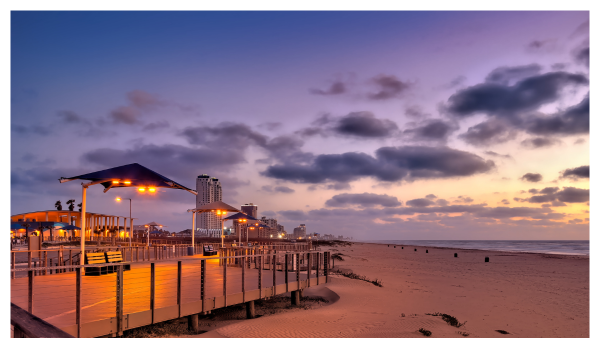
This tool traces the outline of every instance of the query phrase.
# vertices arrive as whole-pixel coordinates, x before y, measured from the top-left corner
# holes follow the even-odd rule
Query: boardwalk
[[[308,276],[307,253],[301,253],[300,271],[289,271],[286,285],[284,254],[278,252],[276,270],[271,263],[273,255],[258,255],[245,258],[244,268],[240,267],[242,259],[229,258],[226,266],[223,258],[181,257],[175,260],[159,261],[155,263],[145,262],[131,264],[131,271],[123,271],[122,292],[122,308],[119,307],[117,273],[100,276],[82,276],[80,293],[81,337],[96,337],[118,332],[117,320],[119,311],[122,311],[121,331],[223,307],[300,289],[326,282],[323,253],[313,252]],[[77,337],[77,324],[76,315],[77,303],[76,272],[64,273],[33,277],[32,313],[50,323]],[[16,278],[11,281],[11,302],[27,310],[29,306],[29,278]],[[152,287],[151,264],[154,264],[154,297],[152,297]],[[288,271],[293,269],[292,254],[288,254]],[[201,265],[204,260],[205,267],[203,283]],[[203,287],[205,302],[201,301]],[[150,300],[154,298],[154,311]],[[262,260],[263,270],[258,269]],[[250,265],[247,258],[253,261]]]

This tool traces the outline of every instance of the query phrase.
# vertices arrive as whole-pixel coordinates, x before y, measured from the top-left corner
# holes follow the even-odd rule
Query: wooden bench
[[[98,264],[105,264],[106,262],[105,254],[101,252],[96,253],[86,253],[84,263],[89,265]],[[85,267],[85,276],[97,276],[104,275],[108,273],[108,267]]]
[[[106,261],[108,263],[121,263],[123,262],[122,253],[121,251],[110,251],[105,253]],[[117,272],[118,266],[109,266],[108,269],[108,273],[110,273]],[[129,271],[130,269],[130,264],[124,264],[123,266],[123,270],[125,271]]]
[[[212,245],[204,245],[203,250],[203,255],[206,256],[211,256],[216,255],[219,253],[213,249]]]

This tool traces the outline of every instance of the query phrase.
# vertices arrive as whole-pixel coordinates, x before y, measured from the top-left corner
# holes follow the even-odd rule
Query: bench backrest
[[[104,253],[86,253],[87,263],[88,264],[104,264],[106,263],[106,259]]]
[[[209,251],[209,249],[208,245],[204,245],[204,249],[205,251]]]
[[[108,263],[118,263],[123,261],[121,251],[114,251],[112,252],[106,252],[106,259]]]
[[[214,251],[214,250],[212,245],[209,245],[209,251]]]

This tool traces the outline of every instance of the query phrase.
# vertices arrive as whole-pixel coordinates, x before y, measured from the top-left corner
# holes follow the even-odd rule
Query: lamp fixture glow
[[[117,180],[111,182],[114,184],[118,184],[121,183]]]
[[[144,187],[140,187],[139,186],[138,191],[143,192],[145,192],[145,188]]]
[[[156,190],[156,188],[154,187],[149,187],[148,190],[150,192],[155,192]]]
[[[124,181],[123,183],[127,185],[131,184],[131,181]]]
[[[116,199],[115,200],[119,202],[121,201],[121,198],[120,197],[116,197]]]

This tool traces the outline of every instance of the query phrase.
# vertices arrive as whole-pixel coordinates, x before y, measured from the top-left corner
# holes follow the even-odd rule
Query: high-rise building
[[[300,226],[295,228],[294,229],[294,238],[297,239],[305,239],[306,237],[306,225],[304,224],[300,224]]]
[[[257,210],[258,206],[253,204],[254,203],[248,203],[241,206],[241,211],[247,215],[251,216],[255,218],[258,218],[258,215]]]
[[[198,175],[197,179],[196,190],[198,194],[196,197],[196,209],[203,205],[217,201],[222,201],[222,189],[221,184],[217,178],[210,178],[208,174]],[[203,213],[197,214],[196,225],[196,229],[221,229],[221,226],[215,214],[211,212],[207,212]]]

